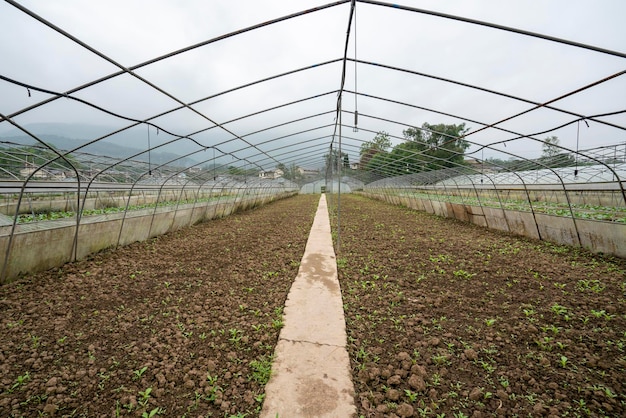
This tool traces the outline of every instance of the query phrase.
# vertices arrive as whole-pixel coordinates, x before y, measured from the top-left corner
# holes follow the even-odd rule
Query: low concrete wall
[[[61,266],[68,262],[82,259],[93,253],[112,247],[127,245],[134,242],[142,241],[201,222],[230,215],[230,214],[266,204],[272,201],[292,196],[298,192],[287,192],[282,194],[231,198],[225,200],[182,205],[178,207],[164,207],[156,209],[147,209],[129,212],[83,218],[78,228],[78,233],[76,237],[76,219],[71,219],[18,225],[12,239],[10,233],[11,227],[0,227],[0,268],[4,270],[4,277],[0,282],[7,282],[23,274],[46,270]],[[9,244],[11,247],[6,268],[3,266]]]
[[[545,214],[525,212],[467,205],[423,199],[404,197],[393,194],[359,192],[359,194],[393,204],[400,205],[416,210],[473,223],[477,225],[518,235],[573,246],[580,246],[593,252],[614,255],[626,259],[626,224],[580,219],[575,219]]]

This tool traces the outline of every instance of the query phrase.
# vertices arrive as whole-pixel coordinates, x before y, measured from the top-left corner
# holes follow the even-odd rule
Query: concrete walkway
[[[284,308],[284,323],[275,352],[271,378],[265,389],[266,395],[260,417],[265,418],[352,417],[356,415],[354,403],[354,389],[351,378],[350,365],[346,347],[347,340],[342,300],[337,275],[336,261],[332,241],[326,198],[322,194],[298,274],[291,288]]]

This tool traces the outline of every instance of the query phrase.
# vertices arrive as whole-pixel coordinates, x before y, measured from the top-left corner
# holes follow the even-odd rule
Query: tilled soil
[[[238,417],[258,415],[264,396],[263,388],[269,376],[270,362],[282,323],[282,309],[302,256],[319,197],[310,195],[283,200],[261,208],[202,224],[145,242],[97,254],[87,260],[65,265],[60,269],[23,278],[0,289],[0,417],[62,416],[67,417],[165,416],[170,417]]]
[[[410,417],[565,416],[626,417],[626,261],[541,242],[521,239],[352,195],[343,195],[340,204],[341,246],[337,256],[346,316],[349,347],[359,415],[366,417]],[[336,208],[336,199],[330,206]]]
[[[626,262],[540,242],[525,240],[346,194],[341,199],[341,244],[338,260],[359,415],[366,417],[597,416],[626,416]],[[282,320],[282,308],[302,256],[319,196],[300,196],[113,251],[108,251],[50,272],[30,276],[0,288],[0,417],[81,416],[256,417],[265,396],[263,391]],[[331,212],[337,203],[329,195]]]

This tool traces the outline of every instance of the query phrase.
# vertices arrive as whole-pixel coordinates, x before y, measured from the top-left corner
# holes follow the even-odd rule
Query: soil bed
[[[63,416],[74,417],[157,416],[231,417],[257,416],[264,397],[263,387],[269,376],[270,362],[282,323],[282,310],[288,292],[297,272],[320,196],[307,195],[284,200],[258,209],[202,224],[145,242],[97,254],[87,260],[66,265],[60,269],[29,276],[0,288],[0,417]]]
[[[338,259],[358,412],[365,417],[388,417],[587,416],[626,417],[626,262],[544,242],[526,240],[352,195],[343,195],[341,202],[341,246]],[[336,208],[336,201],[330,201],[329,208]]]

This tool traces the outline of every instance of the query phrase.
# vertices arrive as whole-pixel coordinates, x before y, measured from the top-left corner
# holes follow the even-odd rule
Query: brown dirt
[[[624,416],[626,412],[626,262],[536,241],[528,241],[346,194],[341,201],[342,246],[338,259],[359,414],[365,417],[564,416]],[[124,248],[105,252],[50,272],[29,276],[0,289],[0,416],[149,416],[228,417],[257,416],[263,399],[263,384],[280,328],[282,308],[301,258],[319,196],[301,196]]]
[[[263,387],[282,321],[282,308],[291,284],[297,273],[319,197],[308,195],[286,200],[113,251],[102,252],[87,260],[66,265],[61,269],[29,276],[0,288],[0,417],[66,416],[79,417],[151,416],[257,416],[263,399]]]
[[[443,219],[347,194],[341,201],[341,244],[338,261],[347,325],[349,347],[359,414],[366,417],[393,417],[580,416],[611,417],[626,416],[626,261],[595,255],[582,251],[541,242],[520,239],[447,219]]]

